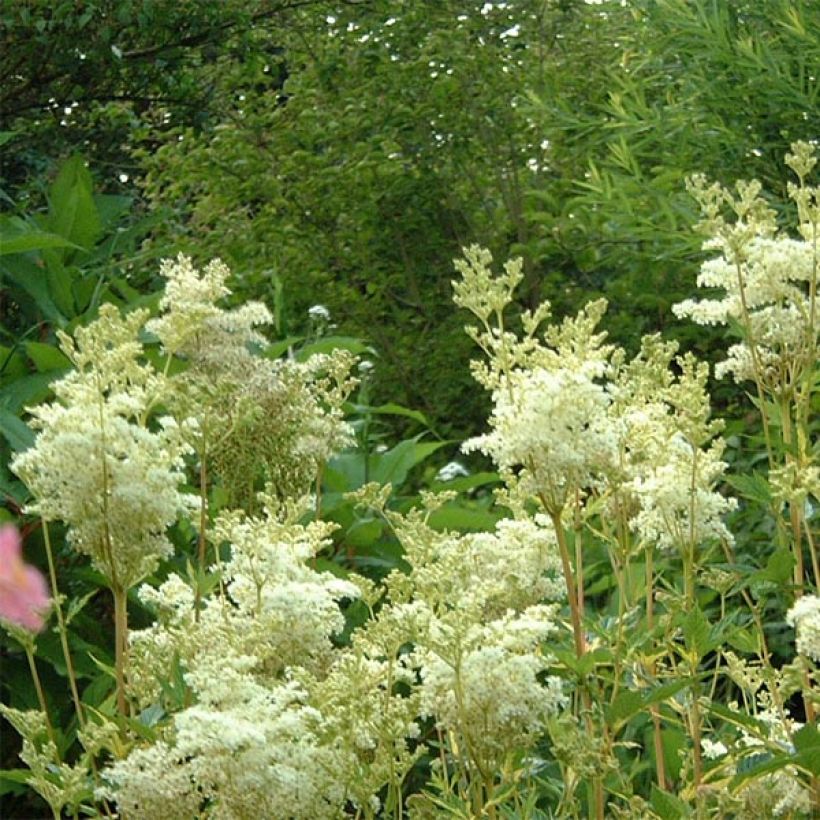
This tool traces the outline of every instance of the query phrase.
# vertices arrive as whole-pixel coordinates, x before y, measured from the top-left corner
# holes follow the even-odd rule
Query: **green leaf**
[[[364,483],[364,456],[358,452],[344,453],[332,459],[325,468],[323,475],[324,486],[333,493],[345,493],[361,487]]]
[[[99,213],[93,197],[93,181],[82,157],[75,155],[63,164],[49,192],[49,217],[48,224],[52,231],[86,249],[92,248],[102,231],[102,225]]]
[[[650,801],[653,808],[663,820],[678,820],[681,818],[689,817],[691,813],[688,805],[675,795],[669,792],[663,791],[654,784],[652,784],[652,788]]]
[[[30,769],[6,769],[0,771],[0,796],[7,794],[23,794],[29,791],[28,780],[32,777],[32,773]]]
[[[55,370],[41,373],[34,373],[15,380],[4,386],[0,391],[0,405],[15,414],[19,414],[25,406],[36,404],[49,396],[51,392],[50,385],[55,379]]]
[[[694,604],[693,609],[684,615],[681,621],[682,632],[687,648],[694,651],[699,659],[704,657],[715,645],[708,620],[698,605]]]
[[[24,256],[19,256],[13,259],[13,263],[4,263],[4,270],[5,278],[16,285],[31,298],[35,305],[48,320],[59,325],[65,324],[65,318],[56,305],[50,291],[47,271],[42,267],[33,263]]]
[[[816,725],[806,724],[794,734],[793,739],[796,751],[795,759],[798,764],[813,776],[820,776],[820,734]]]
[[[776,549],[769,557],[765,569],[759,570],[750,577],[749,582],[760,581],[768,581],[778,585],[788,584],[793,578],[793,568],[796,560],[789,549]]]
[[[431,482],[431,488],[435,490],[454,490],[458,492],[465,492],[480,487],[500,483],[501,479],[498,473],[494,472],[485,471],[466,476],[462,476],[445,481],[438,480]]]
[[[615,699],[609,706],[606,711],[608,723],[614,726],[618,724],[625,723],[631,717],[643,708],[643,697],[639,691],[627,690],[622,690]]]
[[[77,248],[78,246],[59,235],[34,229],[21,232],[10,230],[8,220],[3,220],[0,224],[0,255],[5,255],[22,253],[49,248]]]
[[[70,361],[60,349],[54,345],[36,342],[27,342],[24,346],[28,356],[34,364],[38,372],[47,372],[57,370],[64,370],[68,369],[72,366]]]
[[[749,730],[753,737],[767,736],[768,730],[755,718],[743,712],[733,710],[715,701],[708,701],[707,710],[733,725]]]
[[[33,444],[34,438],[34,433],[24,422],[13,413],[1,406],[0,407],[0,432],[9,444],[13,451],[20,452],[27,449]]]
[[[743,474],[731,475],[726,477],[727,482],[747,499],[769,506],[772,502],[771,489],[768,480],[760,473],[755,472],[751,474]]]
[[[105,663],[90,652],[87,652],[88,657],[98,669],[102,671],[105,675],[115,681],[117,677],[115,667]]]
[[[429,517],[428,522],[434,529],[442,531],[447,530],[463,533],[493,531],[498,521],[505,516],[500,510],[496,512],[476,507],[468,507],[455,501],[446,504],[432,512]]]
[[[356,522],[345,532],[344,539],[346,544],[352,546],[355,550],[360,550],[376,543],[383,533],[384,525],[381,520],[373,519],[364,519]]]
[[[726,639],[731,646],[741,652],[748,654],[755,654],[759,649],[759,639],[756,632],[752,630],[740,627],[729,630],[726,634]]]
[[[683,689],[691,685],[690,681],[685,679],[667,682],[648,691],[642,691],[622,690],[607,710],[607,719],[613,726],[626,723],[630,718],[652,705],[666,701]]]
[[[428,428],[430,427],[430,422],[422,412],[409,409],[393,402],[373,407],[365,405],[352,405],[355,412],[366,413],[401,416],[413,419]]]
[[[106,230],[114,227],[130,210],[133,204],[133,198],[128,195],[98,194],[93,194],[93,200],[100,218],[102,229]]]
[[[278,359],[291,348],[302,341],[304,337],[295,336],[291,336],[273,343],[266,348],[262,354],[265,358],[272,359]]]
[[[372,348],[357,338],[352,337],[332,336],[327,336],[319,339],[304,346],[297,352],[295,357],[297,361],[303,362],[312,356],[318,354],[327,354],[338,349],[344,349],[354,354],[366,353],[375,354]]]
[[[400,487],[404,482],[409,471],[418,464],[442,447],[451,442],[419,442],[419,436],[403,441],[383,454],[378,454],[371,457],[371,464],[370,479],[383,485],[392,484],[394,488]]]

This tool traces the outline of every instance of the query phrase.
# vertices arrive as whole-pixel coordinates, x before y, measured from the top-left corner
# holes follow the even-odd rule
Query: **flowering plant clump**
[[[167,284],[156,315],[103,305],[96,320],[59,340],[74,369],[53,384],[54,400],[30,410],[37,438],[11,464],[32,492],[25,512],[40,517],[52,588],[21,559],[17,530],[0,528],[0,621],[26,650],[39,709],[0,708],[21,736],[26,781],[54,813],[132,818],[619,817],[804,817],[818,808],[817,664],[820,660],[820,566],[816,550],[817,450],[811,413],[817,398],[816,245],[820,193],[805,182],[815,160],[811,147],[798,143],[790,156],[801,239],[780,236],[756,184],[740,184],[737,197],[697,177],[690,185],[703,207],[710,251],[698,284],[725,291],[719,300],[686,301],[675,312],[701,322],[732,322],[742,335],[716,374],[755,384],[761,451],[742,475],[737,440],[711,412],[709,366],[655,334],[631,357],[600,330],[607,306],[602,299],[555,323],[548,302],[521,314],[522,333],[509,329],[522,263],[512,260],[495,276],[490,253],[474,245],[456,263],[455,302],[474,316],[467,331],[485,355],[471,370],[493,400],[486,431],[467,440],[462,450],[487,456],[497,468],[491,526],[453,525],[459,488],[479,486],[464,465],[454,460],[437,473],[446,490],[397,500],[390,485],[372,482],[370,451],[343,501],[340,476],[353,462],[354,425],[347,419],[355,359],[345,351],[275,359],[262,330],[272,317],[261,302],[227,308],[229,271],[218,261],[200,270],[184,255],[161,266]],[[69,626],[85,602],[64,602],[49,532],[65,526],[65,545],[89,563],[113,598],[113,665],[94,659],[111,679],[80,688]],[[52,608],[77,721],[66,731],[52,722],[37,667],[37,639]],[[408,449],[382,453],[388,478],[400,476]],[[747,546],[749,519],[766,538],[757,555]],[[377,549],[361,540],[373,527],[386,534]],[[319,304],[310,319],[329,321]]]

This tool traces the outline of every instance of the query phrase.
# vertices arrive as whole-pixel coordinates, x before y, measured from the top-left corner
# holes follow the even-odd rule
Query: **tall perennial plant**
[[[658,336],[647,336],[632,359],[598,329],[607,305],[594,301],[575,316],[551,323],[549,304],[520,314],[522,334],[509,330],[522,264],[513,260],[494,276],[489,252],[473,246],[456,265],[455,302],[475,317],[467,332],[485,354],[472,371],[493,400],[487,431],[463,445],[492,459],[503,482],[495,501],[504,514],[493,531],[459,533],[435,525],[452,493],[422,493],[416,506],[397,512],[389,488],[367,483],[351,500],[388,524],[401,546],[404,564],[378,580],[331,561],[334,524],[323,520],[317,497],[326,463],[354,440],[344,405],[355,385],[348,353],[269,359],[262,328],[272,317],[259,302],[226,309],[228,270],[216,261],[199,272],[185,256],[163,264],[166,288],[156,317],[104,305],[96,322],[60,340],[75,369],[54,384],[55,401],[31,410],[37,439],[12,465],[33,493],[27,512],[41,518],[51,567],[51,599],[78,718],[72,727],[52,727],[44,696],[37,711],[0,709],[21,735],[29,782],[54,812],[139,818],[356,817],[803,817],[819,807],[820,739],[815,723],[820,636],[816,511],[820,485],[816,445],[818,191],[806,182],[815,160],[812,146],[797,144],[787,160],[799,179],[792,189],[799,237],[781,235],[757,184],[739,184],[737,194],[693,178],[714,258],[704,263],[698,283],[713,294],[675,306],[675,313],[706,323],[728,323],[740,336],[714,374],[752,385],[765,459],[751,475],[733,476],[730,467],[756,448],[752,430],[740,454],[711,413],[708,366]],[[64,524],[67,546],[89,559],[113,594],[115,659],[113,696],[101,700],[77,685],[48,530]],[[26,569],[0,576],[0,590],[37,588],[23,619],[0,614],[27,652],[37,691],[36,639],[49,599]],[[734,526],[748,520],[772,536],[762,555],[751,555]],[[149,625],[129,629],[129,610],[153,613]],[[783,629],[795,627],[796,653],[784,654]]]

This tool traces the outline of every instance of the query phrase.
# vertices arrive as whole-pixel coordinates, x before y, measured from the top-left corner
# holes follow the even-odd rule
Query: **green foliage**
[[[25,406],[41,401],[49,395],[48,385],[70,365],[55,344],[55,330],[70,328],[93,317],[102,301],[137,304],[141,296],[127,280],[138,255],[137,244],[156,221],[155,217],[134,217],[133,198],[96,192],[90,171],[80,155],[64,162],[48,190],[46,211],[31,213],[17,207],[16,213],[0,217],[0,303],[3,307],[0,338],[0,489],[6,498],[21,502],[19,483],[8,475],[9,449],[19,451],[30,445],[19,420]]]
[[[633,346],[642,333],[663,327],[702,353],[718,345],[710,335],[669,326],[670,306],[687,294],[693,266],[700,259],[699,240],[687,229],[697,214],[684,189],[684,179],[695,170],[724,181],[755,177],[780,200],[786,199],[780,164],[792,141],[815,138],[819,114],[817,77],[810,67],[820,59],[820,7],[811,2],[714,2],[710,0],[639,2],[590,7],[567,16],[549,59],[553,67],[532,84],[532,113],[550,144],[542,185],[529,196],[529,217],[537,224],[529,251],[545,271],[555,270],[554,285],[568,290],[559,304],[572,310],[596,292],[606,296],[612,305],[610,324],[617,338]]]
[[[185,2],[5,3],[0,11],[2,198],[0,249],[0,520],[20,520],[30,494],[6,465],[35,442],[24,409],[53,398],[52,387],[72,366],[55,337],[87,328],[106,304],[157,309],[156,278],[148,263],[168,248],[226,260],[240,273],[230,306],[263,299],[276,336],[198,359],[196,350],[165,356],[152,332],[141,335],[142,367],[192,389],[195,399],[165,395],[133,423],[154,436],[160,414],[204,411],[224,433],[186,458],[187,493],[199,493],[207,513],[183,517],[166,532],[176,553],[148,578],[149,592],[109,598],[110,581],[70,549],[70,529],[50,527],[69,653],[85,711],[111,735],[88,754],[81,748],[60,629],[40,635],[35,654],[58,750],[41,774],[52,786],[72,782],[66,761],[83,774],[67,805],[93,804],[90,759],[103,766],[164,743],[187,710],[225,697],[191,682],[200,655],[236,642],[260,660],[252,682],[268,687],[252,730],[267,723],[288,663],[326,719],[321,727],[303,724],[299,738],[331,738],[350,752],[349,784],[364,817],[375,813],[365,798],[379,782],[382,817],[406,807],[413,817],[742,817],[799,816],[813,778],[819,777],[813,600],[817,589],[817,458],[816,277],[786,276],[784,290],[739,313],[721,330],[671,320],[671,305],[691,293],[694,272],[704,255],[684,179],[696,171],[724,181],[754,175],[767,189],[751,216],[771,206],[779,223],[817,229],[817,190],[785,184],[779,161],[792,141],[817,137],[820,6],[808,0],[561,2]],[[475,629],[498,623],[475,578],[489,568],[487,589],[517,583],[513,559],[537,537],[506,543],[509,515],[555,533],[570,596],[558,631],[536,647],[540,684],[560,678],[572,701],[520,747],[500,753],[485,723],[514,674],[499,679],[477,732],[463,702],[447,717],[429,705],[411,742],[395,727],[415,708],[419,687],[459,671],[460,655],[442,633],[475,650]],[[321,659],[303,644],[318,610],[307,607],[289,623],[254,619],[239,587],[225,618],[199,626],[236,578],[278,591],[294,579],[263,580],[233,565],[245,525],[265,533],[251,542],[253,562],[270,547],[309,543],[315,554],[288,572],[317,571],[328,588],[355,580],[360,598],[332,607],[321,629],[339,628]],[[342,405],[354,442],[336,455],[297,446],[317,394],[260,386],[259,374],[299,367],[339,349],[368,358],[358,393]],[[457,295],[484,326],[470,329],[492,361],[473,370],[491,394],[476,389],[467,368],[471,345],[451,304],[451,259],[477,238],[499,255],[521,254],[507,278],[471,279]],[[776,375],[757,364],[710,395],[727,422],[723,443],[708,416],[706,372],[652,339],[633,362],[640,336],[659,329],[714,364],[731,343],[782,363]],[[608,408],[641,395],[655,427],[619,450],[620,460],[579,470],[574,458],[599,458],[615,431],[641,424],[639,416],[578,419],[579,408]],[[0,779],[3,816],[28,816],[39,809],[13,733],[3,732]],[[25,651],[3,633],[0,700],[14,710],[38,708]],[[492,401],[491,432],[471,444],[496,458],[500,471],[437,471],[459,440],[483,427]],[[122,606],[150,652],[135,651],[134,714],[124,715],[120,696]],[[723,191],[723,253],[746,229],[769,235]],[[657,533],[698,508],[724,511],[704,538]],[[45,570],[48,533],[34,520],[23,524],[27,558]],[[603,295],[609,298],[541,336],[544,297],[558,318]],[[150,629],[173,630],[173,607],[189,612],[170,656]],[[684,461],[689,477],[652,508],[652,491]],[[25,738],[47,759],[46,732],[38,725]],[[592,331],[597,319],[627,352],[614,351]],[[436,629],[412,618],[419,603],[433,607]],[[298,507],[296,491],[315,490],[315,505]],[[561,402],[551,393],[553,367],[562,372]],[[500,544],[510,553],[497,567],[487,563]],[[313,600],[289,589],[279,605]],[[776,333],[806,327],[798,345]],[[277,502],[255,496],[264,481]],[[237,619],[226,633],[201,631]],[[245,363],[226,379],[232,355]],[[248,715],[227,711],[231,728]],[[523,317],[525,337],[509,335]],[[334,402],[319,398],[319,417]]]

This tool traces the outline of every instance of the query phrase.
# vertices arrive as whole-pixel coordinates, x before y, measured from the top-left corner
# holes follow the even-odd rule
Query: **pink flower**
[[[21,555],[22,547],[19,533],[13,525],[7,524],[0,527],[0,620],[4,620],[32,632],[40,632],[44,626],[44,617],[51,603],[45,578],[40,571],[24,562]]]

